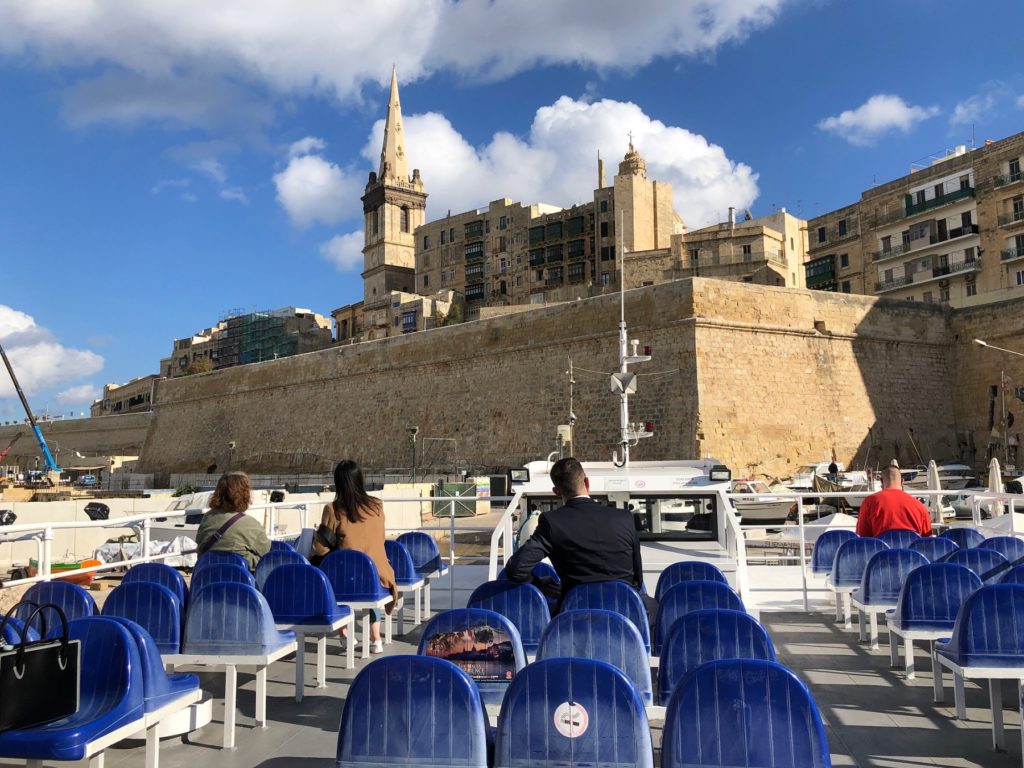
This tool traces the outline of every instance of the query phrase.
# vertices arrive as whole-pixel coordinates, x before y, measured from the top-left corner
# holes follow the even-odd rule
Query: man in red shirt
[[[928,509],[919,501],[902,490],[902,477],[898,467],[890,466],[883,469],[881,473],[882,490],[865,498],[860,509],[856,531],[859,536],[872,537],[889,530],[912,530],[924,536],[932,535],[932,520]]]

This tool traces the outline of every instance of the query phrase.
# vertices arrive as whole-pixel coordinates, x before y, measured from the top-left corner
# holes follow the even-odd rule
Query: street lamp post
[[[1000,387],[1002,419],[1002,429],[1004,445],[1004,462],[1009,465],[1009,441],[1006,406],[1006,380],[1005,369],[1001,369],[1000,374]],[[995,350],[1007,354],[1024,357],[1024,353],[996,346],[989,343],[981,339],[975,338],[972,342],[979,346]]]
[[[408,428],[412,446],[412,481],[414,485],[417,480],[417,462],[416,441],[419,428],[418,426],[412,426]]]

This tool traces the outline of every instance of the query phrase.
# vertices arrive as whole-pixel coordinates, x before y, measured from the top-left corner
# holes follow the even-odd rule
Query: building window
[[[452,227],[449,230],[449,238],[450,242],[454,243],[455,239],[455,229],[456,228]]]
[[[465,296],[466,300],[480,300],[484,298],[484,286],[481,282],[477,284],[471,285],[466,287]]]
[[[400,218],[401,232],[408,233],[410,229],[409,209],[406,205],[401,208]]]
[[[561,221],[547,224],[545,232],[545,238],[548,240],[561,239],[563,236],[563,229]]]
[[[839,237],[845,237],[847,234],[847,223],[846,219],[843,219],[838,222],[838,233]]]
[[[971,186],[970,179],[970,175],[965,175],[960,177],[959,181],[960,189],[969,189]]]
[[[1017,158],[1010,161],[1008,165],[1008,175],[1013,179],[1019,178],[1021,174],[1020,158]]]
[[[489,219],[484,221],[484,230],[485,234],[489,234],[491,228],[490,224],[490,220]]]
[[[503,230],[507,229],[508,225],[508,216],[501,216],[499,219],[499,229]]]
[[[568,278],[570,282],[575,282],[582,281],[584,277],[584,263],[578,262],[579,263],[570,264],[568,270]]]
[[[581,216],[575,217],[568,220],[568,236],[577,236],[583,234],[585,227],[585,219]]]
[[[429,235],[424,235],[423,240],[423,249],[426,250],[430,248],[430,240]]]
[[[826,242],[826,227],[820,226],[817,233],[819,243],[823,243]]]
[[[840,254],[840,264],[841,268],[849,268],[849,259],[848,254]]]
[[[608,237],[609,233],[609,226],[607,221],[600,222],[600,237]]]
[[[615,260],[615,246],[603,246],[601,249],[601,261]]]
[[[585,247],[585,241],[581,239],[582,240],[573,240],[568,242],[568,255],[571,257],[580,257],[584,255]]]
[[[425,289],[429,287],[429,274],[425,274],[423,277],[423,286]]]
[[[1016,271],[1016,286],[1020,286],[1024,285],[1024,270]]]
[[[600,203],[599,209],[601,213],[607,212],[608,210],[608,201],[606,200],[601,200]]]
[[[743,244],[742,247],[742,254],[749,256],[752,254],[752,248],[751,244]],[[748,260],[750,259],[745,259]]]
[[[922,299],[926,303],[931,303],[933,300],[933,294],[929,291],[924,292]]]
[[[443,245],[446,243],[446,232],[443,228],[440,233],[440,244]]]
[[[975,296],[977,293],[977,287],[975,283],[968,283],[966,286],[966,295],[969,297]]]
[[[609,285],[610,281],[610,273],[604,270],[601,274],[601,285],[605,286]]]
[[[379,230],[381,211],[379,208],[374,210],[371,214],[372,220],[372,233],[375,235],[379,234]]]
[[[851,293],[851,285],[850,281],[843,281],[841,285],[841,289],[843,293]]]
[[[499,269],[501,273],[505,273],[508,267],[508,261],[504,258],[499,259]]]
[[[536,226],[529,229],[529,242],[531,245],[543,242],[544,238],[544,226]]]
[[[950,292],[948,286],[946,287],[940,287],[939,294],[939,300],[942,302],[948,302],[950,299]]]
[[[507,249],[507,237],[503,235],[498,238],[498,252],[505,252]]]
[[[484,255],[484,243],[479,241],[465,245],[465,258],[468,260],[482,258]]]

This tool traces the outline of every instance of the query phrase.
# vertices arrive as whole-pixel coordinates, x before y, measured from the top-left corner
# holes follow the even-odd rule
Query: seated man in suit
[[[550,560],[561,581],[561,599],[577,584],[604,581],[622,581],[640,591],[643,581],[640,545],[631,514],[628,510],[602,505],[589,497],[589,481],[579,461],[574,458],[564,458],[555,463],[550,473],[554,492],[563,502],[563,507],[541,514],[535,531],[506,564],[505,571],[508,578],[516,582],[530,582],[532,568],[547,556]],[[651,618],[657,606],[653,599],[641,594]],[[561,609],[560,599],[554,613]]]

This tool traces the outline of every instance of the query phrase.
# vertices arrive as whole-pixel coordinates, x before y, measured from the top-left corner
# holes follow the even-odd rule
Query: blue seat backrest
[[[536,564],[531,571],[531,575],[536,578],[551,580],[555,585],[560,585],[560,578],[552,565],[543,561]],[[508,580],[506,572],[503,567],[498,573],[496,579],[499,580]]]
[[[487,727],[485,714],[478,690],[467,674],[450,662],[426,656],[392,656],[374,660],[356,675],[346,695],[338,736],[337,765],[374,767],[405,766],[483,768],[487,766]]]
[[[757,766],[761,768],[828,768],[831,764],[828,742],[818,708],[806,685],[789,670],[776,662],[763,660],[735,659],[708,662],[691,671],[677,686],[668,703],[662,745],[662,767],[667,768],[726,766]]]
[[[543,632],[537,655],[538,659],[565,657],[596,659],[607,662],[621,671],[631,680],[645,704],[653,703],[653,691],[650,667],[649,653],[634,623],[617,611],[598,609],[564,610],[553,618]]]
[[[29,642],[34,642],[40,640],[40,632],[34,627],[30,627],[25,632],[24,621],[12,615],[3,626],[3,631],[0,637],[0,642],[10,645],[16,645],[22,641],[22,633],[26,632],[25,640]],[[24,608],[24,618],[26,621],[32,608],[26,605]]]
[[[978,575],[984,583],[994,583],[999,581],[1010,567],[1010,563],[1005,556],[993,549],[979,548],[971,548],[958,550],[947,557],[944,561],[951,563],[965,566]]]
[[[125,618],[140,625],[148,632],[160,653],[174,654],[180,652],[183,610],[180,601],[168,588],[163,585],[136,581],[122,584],[111,592],[104,603],[102,613],[105,616]]]
[[[269,574],[262,591],[277,624],[302,624],[307,625],[330,624],[351,612],[348,608],[338,605],[332,588],[326,575],[319,569],[306,562],[280,565]]]
[[[981,666],[1024,667],[1024,585],[1014,584],[997,584],[981,587],[965,601],[957,618],[948,647],[959,656],[960,663]]]
[[[739,595],[727,585],[716,581],[690,581],[680,583],[669,589],[659,602],[655,625],[655,636],[653,640],[653,651],[655,655],[660,654],[662,645],[673,623],[690,611],[713,608],[723,608],[744,611],[745,607]]]
[[[812,552],[811,571],[816,574],[827,574],[831,573],[836,553],[841,544],[851,539],[857,538],[856,533],[850,530],[841,529],[839,530],[828,530],[823,533],[815,540]]]
[[[131,634],[140,656],[144,698],[146,712],[154,712],[185,693],[199,689],[199,679],[197,675],[184,673],[168,675],[165,671],[160,652],[154,639],[143,626],[126,618],[115,616],[111,616]]]
[[[658,674],[659,704],[666,705],[670,695],[684,676],[701,664],[721,659],[738,658],[776,660],[775,648],[764,627],[753,617],[745,612],[728,609],[709,609],[689,612],[672,624],[662,648]]]
[[[568,658],[550,658],[530,664],[516,676],[506,695],[498,718],[495,748],[495,768],[518,766],[565,766],[576,765],[653,767],[653,755],[650,731],[643,702],[635,687],[621,671],[603,661]]]
[[[658,579],[655,592],[655,600],[660,600],[662,595],[670,588],[681,582],[698,580],[707,581],[718,581],[724,584],[729,583],[722,571],[713,564],[701,561],[683,561],[671,564],[663,570]]]
[[[967,597],[982,586],[981,578],[964,566],[944,562],[927,564],[916,569],[907,576],[896,605],[894,616],[906,629],[938,629],[946,627],[951,629],[961,606]]]
[[[1024,564],[1022,564],[1011,568],[1005,572],[1000,582],[1001,583],[1020,584],[1024,584]]]
[[[978,545],[977,548],[985,548],[992,549],[1004,555],[1013,567],[1024,561],[1024,540],[1014,536],[997,536],[988,538]]]
[[[209,584],[227,582],[244,584],[255,587],[255,579],[247,568],[228,563],[218,563],[194,572],[191,581],[190,592],[194,594]]]
[[[952,539],[935,536],[929,536],[927,537],[922,537],[910,544],[908,548],[921,553],[931,562],[939,562],[960,548]]]
[[[290,634],[276,631],[274,618],[264,597],[253,587],[244,584],[220,582],[211,584],[193,593],[186,617],[182,652],[186,654],[231,655],[264,655],[279,647],[290,638]]]
[[[320,566],[334,589],[336,600],[340,602],[356,602],[375,601],[390,594],[381,585],[379,575],[375,565],[370,557],[362,552],[354,550],[336,550],[329,553],[322,561]]]
[[[519,632],[507,618],[493,611],[479,608],[464,608],[443,611],[430,620],[422,631],[417,654],[444,658],[466,671],[476,683],[486,704],[500,704],[515,674],[526,665],[525,653]]]
[[[837,550],[831,574],[830,581],[833,586],[846,588],[859,586],[867,563],[874,554],[889,547],[878,538],[858,537],[842,543]]]
[[[941,537],[950,539],[963,549],[979,546],[984,541],[985,536],[974,528],[962,526],[950,528],[940,534]]]
[[[409,551],[416,569],[421,574],[429,574],[437,571],[444,572],[447,568],[442,559],[435,540],[428,534],[418,531],[412,531],[401,535],[396,539],[405,546]]]
[[[862,579],[858,597],[861,602],[867,604],[894,603],[897,599],[907,576],[915,568],[928,564],[928,560],[923,554],[907,549],[890,549],[880,551],[873,555],[866,565]]]
[[[274,569],[285,564],[308,564],[307,560],[294,549],[284,549],[272,550],[262,557],[257,564],[254,576],[256,587],[262,591],[267,578]]]
[[[59,581],[34,583],[25,593],[23,597],[24,601],[40,604],[53,603],[60,607],[68,621],[98,614],[96,603],[90,594],[80,586],[69,582]],[[48,625],[47,630],[48,636],[52,637],[61,632],[59,622],[50,621],[48,616]]]
[[[248,564],[245,558],[241,554],[230,552],[223,552],[215,550],[209,550],[198,558],[193,571],[198,572],[203,569],[214,565],[225,564],[234,564],[248,570]]]
[[[908,548],[910,544],[923,537],[915,531],[896,529],[883,532],[876,537],[885,542],[890,548]]]
[[[562,611],[594,608],[613,611],[622,615],[631,621],[638,631],[648,655],[651,647],[649,622],[644,604],[636,590],[628,584],[616,582],[597,582],[579,585],[573,588],[563,600]]]
[[[122,579],[122,583],[146,582],[159,584],[168,588],[177,596],[182,606],[187,606],[188,590],[184,577],[178,570],[164,563],[153,562],[140,564],[129,569]]]
[[[400,542],[392,540],[385,540],[385,552],[389,563],[394,571],[396,583],[401,586],[415,583],[422,580],[421,576],[417,573],[409,550]]]
[[[294,539],[290,541],[288,540],[275,540],[277,539],[271,541],[271,551],[289,551],[298,552],[293,543]]]
[[[544,595],[535,586],[505,581],[490,581],[478,586],[470,596],[467,607],[477,607],[492,610],[508,618],[519,631],[525,651],[529,654],[536,653],[543,630],[550,620],[550,611]]]

